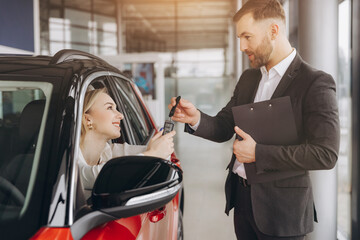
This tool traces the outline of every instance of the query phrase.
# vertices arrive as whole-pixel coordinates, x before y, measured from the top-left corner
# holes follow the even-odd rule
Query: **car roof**
[[[66,75],[70,75],[66,72],[76,73],[80,75],[88,71],[101,70],[114,72],[123,75],[121,71],[96,56],[83,52],[75,50],[61,50],[52,57],[50,56],[28,56],[18,55],[0,56],[0,75],[26,75],[54,77],[63,77]]]

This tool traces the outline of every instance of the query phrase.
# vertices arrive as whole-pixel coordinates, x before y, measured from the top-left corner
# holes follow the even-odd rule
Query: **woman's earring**
[[[91,122],[88,126],[88,127],[91,131],[93,128],[92,124]]]

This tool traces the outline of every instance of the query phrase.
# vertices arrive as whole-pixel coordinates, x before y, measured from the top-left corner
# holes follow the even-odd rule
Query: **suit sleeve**
[[[302,144],[289,146],[280,146],[257,144],[255,153],[257,173],[262,173],[270,171],[305,170],[311,170],[330,169],[334,167],[338,157],[339,147],[340,131],[335,82],[331,76],[327,74],[322,74],[311,84],[303,101],[303,128],[305,139]]]

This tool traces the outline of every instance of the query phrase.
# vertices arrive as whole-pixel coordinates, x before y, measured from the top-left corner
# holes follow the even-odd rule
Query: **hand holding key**
[[[176,102],[175,104],[171,109],[169,115],[169,119],[165,121],[163,129],[164,129],[162,136],[163,135],[164,135],[172,131],[174,127],[174,123],[171,118],[174,115],[176,108],[177,107],[179,102],[181,98],[181,96],[179,96],[176,98]]]
[[[191,102],[184,99],[179,99],[178,104],[176,108],[172,117],[172,121],[173,120],[178,122],[187,123],[193,126],[194,125],[200,120],[200,112]],[[171,102],[168,106],[169,109],[172,109],[176,104],[176,99],[174,96],[171,100]]]

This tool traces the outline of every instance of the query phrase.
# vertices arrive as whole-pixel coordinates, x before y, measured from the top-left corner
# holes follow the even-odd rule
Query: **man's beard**
[[[250,65],[254,68],[259,68],[266,65],[269,61],[270,56],[273,50],[273,46],[271,45],[270,40],[268,37],[269,36],[265,36],[262,41],[260,45],[256,48],[254,52],[246,52],[246,54],[255,56],[253,61],[250,61]]]

